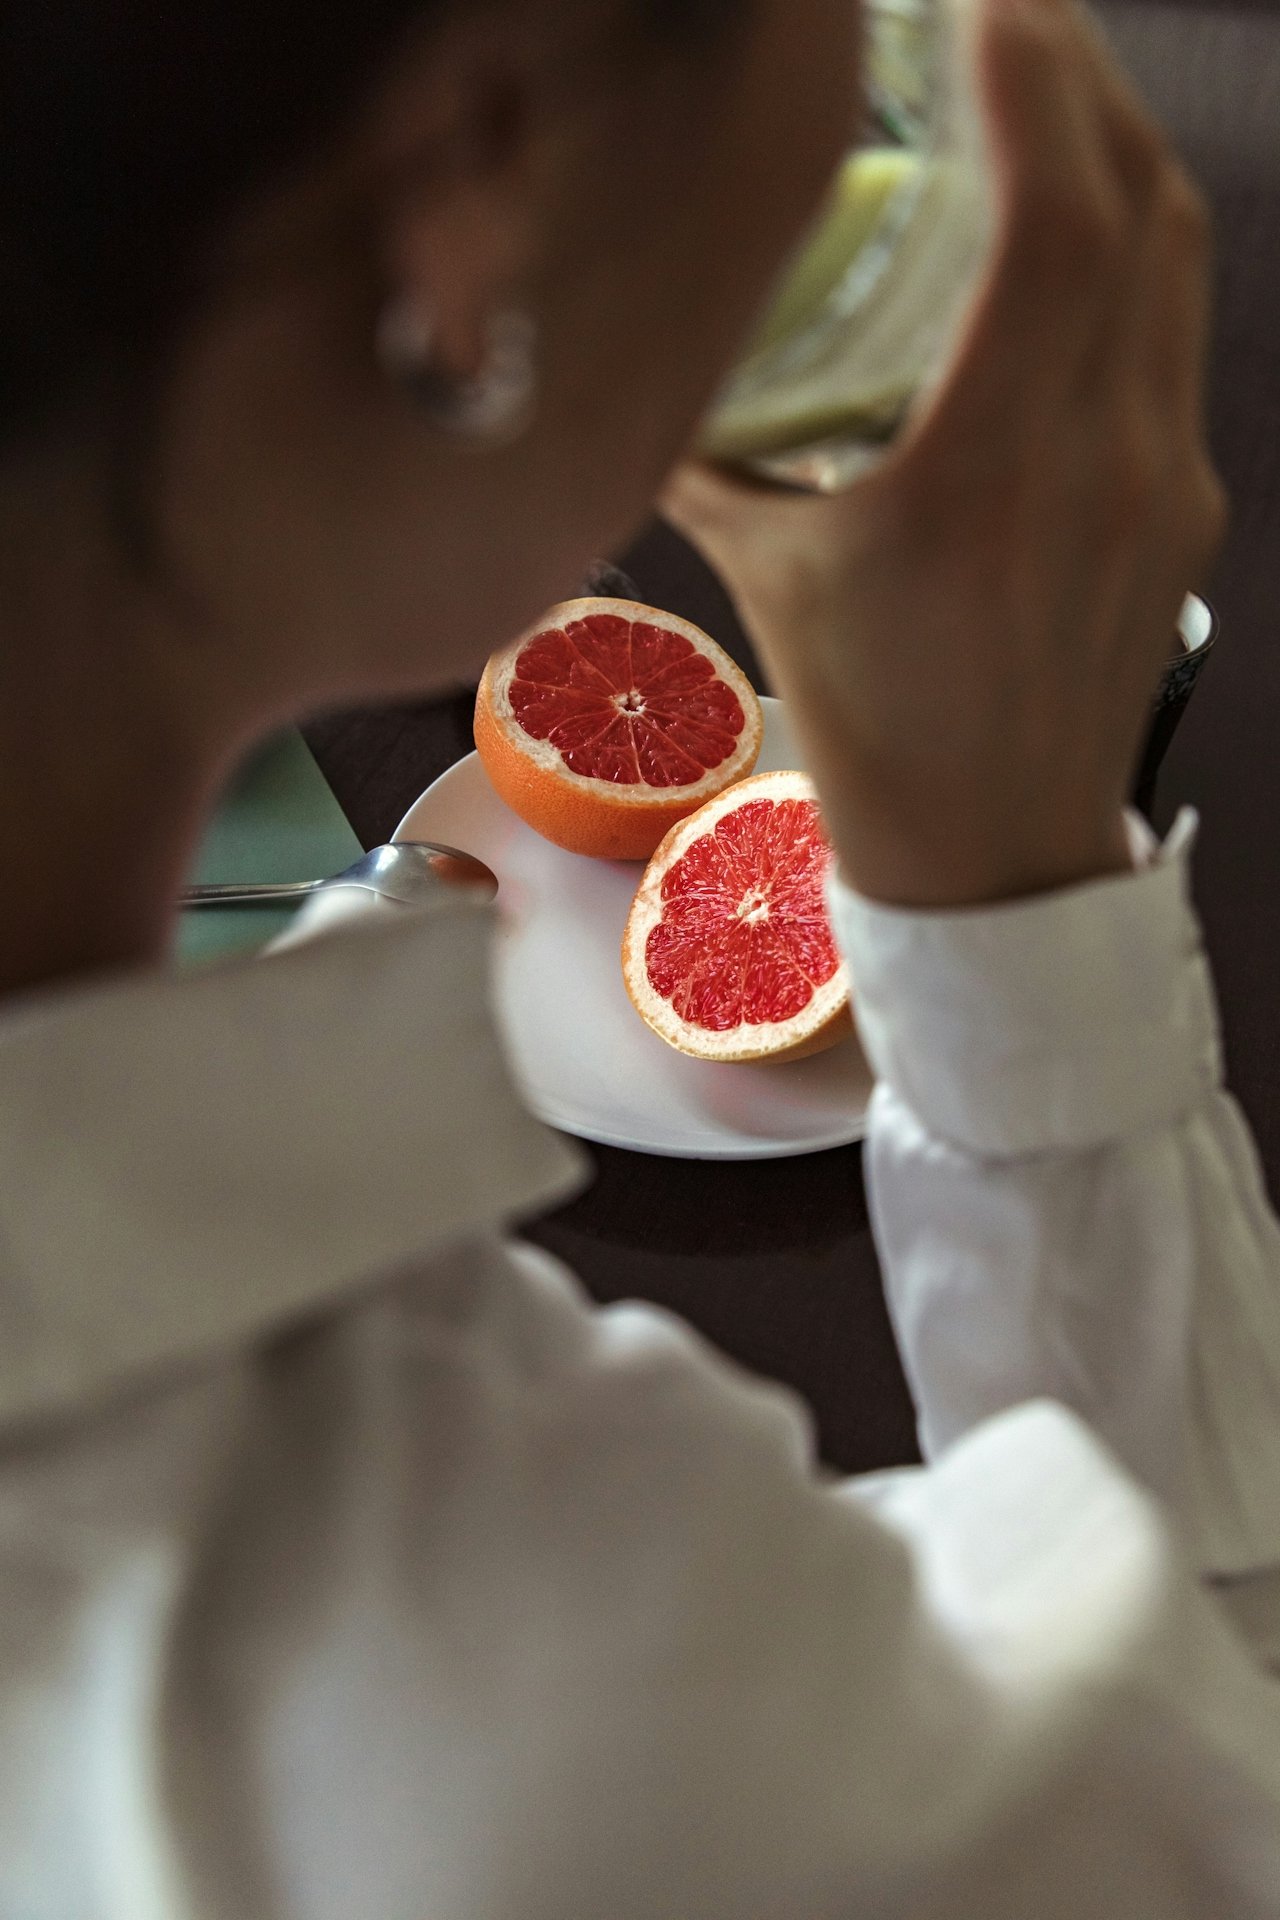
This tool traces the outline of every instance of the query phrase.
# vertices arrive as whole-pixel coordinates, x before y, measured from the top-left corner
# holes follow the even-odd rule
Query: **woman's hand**
[[[1202,376],[1207,314],[1207,221],[1193,187],[1070,0],[985,0],[979,51],[999,197],[999,236],[992,269],[946,383],[889,459],[847,494],[829,498],[784,495],[698,467],[677,474],[664,507],[723,573],[799,730],[846,877],[868,896],[903,905],[961,905],[1016,897],[1119,870],[1129,862],[1122,813],[1160,665],[1170,652],[1183,593],[1203,574],[1221,535],[1225,507],[1202,435]]]

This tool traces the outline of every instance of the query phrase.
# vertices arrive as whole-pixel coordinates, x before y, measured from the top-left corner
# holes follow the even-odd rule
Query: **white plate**
[[[563,852],[526,827],[495,794],[476,754],[452,766],[409,810],[395,836],[454,844],[481,857],[499,877],[502,918],[496,973],[498,1012],[518,1080],[533,1111],[561,1130],[604,1144],[673,1157],[734,1160],[786,1157],[848,1144],[864,1137],[872,1080],[856,1039],[807,1060],[781,1065],[721,1065],[690,1060],[671,1049],[643,1024],[626,994],[619,963],[623,930],[642,870],[639,865],[598,861]],[[759,772],[799,766],[780,703],[766,698],[764,742]]]

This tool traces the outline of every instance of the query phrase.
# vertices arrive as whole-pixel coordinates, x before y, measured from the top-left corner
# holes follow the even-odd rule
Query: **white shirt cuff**
[[[1135,826],[1136,872],[994,908],[925,912],[888,908],[858,896],[834,874],[829,888],[834,924],[850,965],[858,1024],[870,1063],[934,1137],[967,1151],[992,1158],[1086,1148],[1178,1119],[1221,1083],[1221,1056],[1215,999],[1187,883],[1187,858],[1194,836],[1195,816],[1185,815],[1162,850]]]

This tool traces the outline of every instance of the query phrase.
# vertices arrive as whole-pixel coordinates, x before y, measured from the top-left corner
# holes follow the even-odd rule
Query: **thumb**
[[[791,518],[812,511],[813,496],[781,489],[776,484],[697,461],[688,461],[677,467],[668,479],[657,502],[660,513],[718,570],[731,576],[750,558],[755,558],[777,541]]]

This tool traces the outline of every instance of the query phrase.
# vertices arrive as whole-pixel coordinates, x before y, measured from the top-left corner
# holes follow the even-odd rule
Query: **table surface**
[[[1280,202],[1280,0],[1115,0],[1099,8],[1113,41],[1211,197],[1218,228],[1218,316],[1211,399],[1214,446],[1235,503],[1235,525],[1210,593],[1222,614],[1223,639],[1166,763],[1157,807],[1163,819],[1188,802],[1204,812],[1196,885],[1219,981],[1232,1083],[1255,1129],[1274,1191],[1280,1191],[1280,910],[1275,850],[1280,841]],[[796,1387],[813,1407],[823,1458],[842,1471],[862,1471],[915,1459],[914,1419],[885,1311],[857,1149],[754,1165],[690,1164],[595,1148],[597,1180],[578,1200],[526,1230],[573,1266],[600,1301],[642,1296],[679,1312],[737,1360]],[[308,728],[308,741],[364,845],[385,841],[415,797],[471,745],[471,689],[409,708],[329,716]],[[622,561],[645,597],[700,623],[756,675],[749,649],[719,584],[669,529],[655,524]]]

